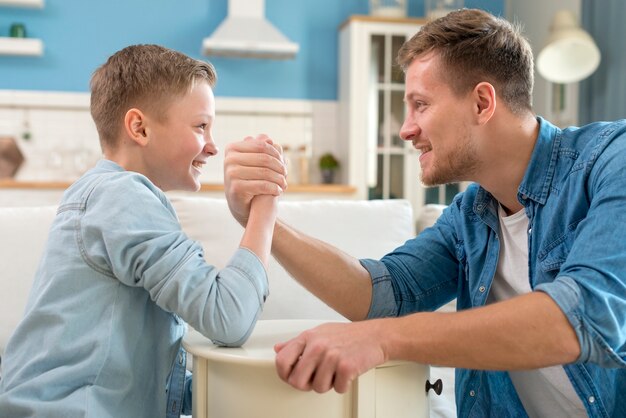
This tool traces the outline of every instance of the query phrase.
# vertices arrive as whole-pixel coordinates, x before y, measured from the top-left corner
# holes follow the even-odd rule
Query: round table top
[[[195,330],[190,330],[183,339],[183,346],[190,354],[211,360],[217,360],[221,362],[229,362],[244,363],[252,365],[274,365],[275,353],[273,348],[276,343],[287,341],[306,330],[331,321],[323,320],[312,320],[290,319],[288,320],[259,320],[249,338],[242,347],[220,347],[215,345],[207,338]]]

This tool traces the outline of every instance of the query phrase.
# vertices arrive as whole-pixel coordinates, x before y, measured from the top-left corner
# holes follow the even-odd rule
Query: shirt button
[[[590,396],[588,399],[589,403],[593,404],[595,402],[595,398],[594,396]]]
[[[527,200],[528,197],[526,196],[528,195],[522,194],[521,197],[522,200]]]
[[[529,236],[532,232],[532,228],[529,228],[528,231]]]
[[[472,397],[476,396],[475,395],[475,391],[474,390],[470,390],[469,395]]]
[[[479,289],[480,292],[483,293],[484,293],[486,289],[485,286],[480,286]]]

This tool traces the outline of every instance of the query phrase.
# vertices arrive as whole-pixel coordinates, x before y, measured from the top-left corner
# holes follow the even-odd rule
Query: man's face
[[[200,185],[199,177],[202,167],[210,156],[216,155],[218,150],[213,140],[211,130],[215,115],[215,102],[211,87],[205,82],[198,81],[194,86],[192,90],[181,98],[176,98],[167,110],[165,118],[152,118],[149,124],[151,137],[145,153],[144,158],[148,173],[144,173],[158,186],[163,190],[180,190],[195,191],[199,189]]]
[[[405,99],[408,114],[400,131],[401,138],[412,142],[415,148],[420,151],[421,181],[428,186],[470,180],[478,166],[476,144],[472,136],[470,118],[473,108],[472,97],[470,93],[462,96],[456,95],[450,88],[441,74],[442,68],[439,57],[435,52],[415,58],[408,68],[406,74]]]

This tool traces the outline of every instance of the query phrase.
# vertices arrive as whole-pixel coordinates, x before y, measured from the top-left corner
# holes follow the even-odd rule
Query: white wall
[[[580,21],[581,7],[581,0],[506,0],[506,16],[510,21],[522,23],[525,35],[529,40],[533,49],[535,61],[548,36],[552,19],[556,11],[564,9],[573,11]],[[535,85],[533,99],[533,105],[536,113],[562,126],[573,125],[577,124],[578,104],[578,83],[566,85],[566,108],[561,116],[553,111],[552,100],[552,85],[535,71]]]
[[[89,111],[89,93],[84,93],[0,90],[0,136],[15,137],[25,157],[25,162],[16,175],[16,180],[31,181],[73,181],[94,164],[101,156],[97,132]],[[291,184],[302,183],[303,178],[298,174],[296,149],[306,146],[306,155],[309,165],[309,183],[320,183],[320,176],[317,164],[318,156],[329,151],[335,153],[341,161],[347,161],[347,155],[341,155],[338,133],[337,101],[325,101],[230,98],[229,98],[216,97],[216,120],[213,132],[217,144],[221,151],[204,170],[200,180],[206,183],[222,183],[224,148],[227,143],[241,139],[246,136],[266,133],[283,146],[290,145],[294,159],[290,179]],[[24,132],[30,132],[30,139],[23,139]]]

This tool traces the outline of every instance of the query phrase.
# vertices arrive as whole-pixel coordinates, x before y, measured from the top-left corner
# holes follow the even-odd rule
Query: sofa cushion
[[[0,207],[0,354],[4,351],[7,340],[23,314],[29,292],[47,237],[49,229],[56,212],[56,206],[43,206],[41,207]]]
[[[414,235],[411,204],[404,200],[368,201],[333,200],[318,200],[314,201],[280,201],[279,217],[298,230],[334,245],[350,255],[360,258],[379,258],[403,243]],[[184,230],[191,238],[200,242],[204,248],[206,261],[219,267],[223,267],[239,244],[244,229],[231,217],[226,200],[190,197],[173,197],[172,201]],[[302,287],[272,258],[268,270],[270,292],[261,319],[344,319],[341,315],[330,308]]]

